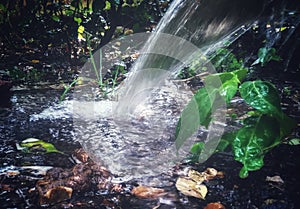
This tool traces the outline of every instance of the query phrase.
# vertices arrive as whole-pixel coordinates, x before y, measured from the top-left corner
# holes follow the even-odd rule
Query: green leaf
[[[286,143],[289,145],[300,145],[300,139],[299,138],[295,138],[290,140]]]
[[[247,70],[243,69],[237,71],[221,73],[216,74],[207,76],[205,80],[205,87],[198,90],[191,100],[187,105],[182,112],[179,120],[177,124],[175,138],[176,136],[176,142],[175,142],[177,150],[181,147],[186,140],[190,137],[198,130],[200,125],[208,126],[211,120],[212,110],[218,108],[226,102],[224,101],[229,102],[236,93],[241,79],[245,77]]]
[[[240,92],[241,96],[245,101],[245,102],[261,112],[261,113],[265,114],[274,115],[272,114],[281,115],[280,99],[276,89],[273,84],[269,83],[269,82],[257,80],[258,81],[252,81],[244,82],[240,87]]]
[[[78,23],[78,25],[80,25],[82,21],[82,19],[77,17],[74,17],[74,21]]]
[[[264,162],[263,163],[264,154],[272,148],[280,143],[280,131],[279,129],[280,125],[276,118],[264,115],[258,117],[252,117],[248,118],[245,122],[245,126],[239,130],[238,130],[232,143],[232,147],[235,159],[243,164],[243,167],[240,173],[240,177],[244,178],[248,176],[248,171],[252,171],[260,169],[263,166]]]
[[[182,112],[176,128],[176,136],[175,134],[176,140],[176,146],[177,150],[181,147],[186,140],[196,131],[198,130],[200,124],[201,125],[208,125],[211,119],[211,108],[212,106],[211,101],[211,97],[213,97],[213,95],[209,95],[205,88],[201,88],[200,90],[196,92],[196,93],[192,99],[187,105]]]
[[[29,138],[24,140],[19,144],[17,144],[17,148],[25,152],[44,152],[46,153],[55,152],[63,154],[63,152],[57,150],[53,144],[45,142],[41,140],[34,138]]]
[[[282,112],[280,104],[280,98],[278,93],[274,85],[268,82],[259,80],[257,81],[252,81],[244,82],[240,87],[240,93],[243,99],[250,105],[256,109],[263,114],[265,114],[276,117],[280,124],[280,138],[290,133],[292,129],[296,126],[296,122],[292,119]]]
[[[204,142],[199,142],[195,143],[192,147],[190,151],[191,152],[191,156],[188,157],[188,161],[197,162],[199,159],[200,154],[204,148],[205,144]]]
[[[204,142],[198,142],[194,144],[191,149],[191,153],[193,154],[197,154],[201,152],[203,150],[204,146]]]
[[[229,133],[225,133],[222,137],[217,147],[215,152],[222,152],[226,150],[226,147],[227,149],[229,145],[231,145],[235,137],[236,133],[237,132],[227,132]]]
[[[0,4],[0,12],[6,12],[7,10],[7,9],[1,2]]]
[[[50,18],[53,18],[51,19],[57,22],[61,21],[60,20],[60,18],[58,16],[54,15]]]
[[[111,8],[111,3],[109,1],[105,1],[105,8],[102,10],[110,10]]]
[[[263,66],[267,63],[271,61],[271,60],[278,61],[280,60],[280,56],[276,55],[276,50],[275,48],[263,47],[258,50],[258,59],[251,65],[259,64],[260,62],[262,67]]]

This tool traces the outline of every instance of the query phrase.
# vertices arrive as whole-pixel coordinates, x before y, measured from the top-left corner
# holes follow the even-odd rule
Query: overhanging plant
[[[255,113],[242,121],[242,127],[235,131],[229,133],[225,133],[220,141],[216,151],[222,151],[230,146],[234,156],[234,159],[242,163],[243,167],[240,171],[239,175],[242,179],[248,176],[249,171],[254,171],[260,169],[264,164],[263,160],[266,153],[274,147],[282,142],[282,139],[292,131],[296,124],[295,121],[288,117],[282,110],[280,104],[280,99],[276,89],[270,82],[258,80],[253,81],[241,82],[245,77],[247,73],[247,69],[236,70],[236,71],[220,73],[212,75],[206,77],[205,82],[205,88],[199,89],[193,97],[191,102],[187,104],[180,117],[176,129],[176,146],[178,150],[182,145],[194,132],[198,130],[199,126],[208,126],[212,119],[212,107],[217,98],[222,97],[227,104],[238,92],[247,104],[255,109]],[[198,142],[191,147],[192,160],[198,160],[205,146],[205,142]],[[195,100],[198,108],[199,119],[195,118],[195,112],[192,111]],[[214,88],[214,83],[216,79],[220,79],[221,83],[213,90],[205,90]],[[183,117],[186,125],[182,126]],[[181,127],[189,127],[184,130]]]

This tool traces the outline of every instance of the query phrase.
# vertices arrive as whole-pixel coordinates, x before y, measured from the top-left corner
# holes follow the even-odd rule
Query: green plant
[[[120,65],[114,65],[112,69],[111,70],[111,77],[107,78],[106,79],[103,75],[102,62],[102,49],[99,49],[99,63],[98,68],[95,61],[95,57],[90,49],[89,54],[89,61],[87,62],[90,62],[92,67],[89,70],[94,74],[96,78],[94,79],[89,78],[79,77],[78,76],[73,79],[71,83],[67,84],[68,85],[64,84],[64,90],[60,97],[60,101],[61,101],[66,98],[65,97],[68,92],[77,84],[82,85],[84,80],[90,82],[97,83],[101,93],[103,93],[104,98],[109,92],[114,91],[114,90],[116,86],[118,83],[118,75],[121,73],[125,73],[124,66]],[[91,36],[89,35],[91,34],[86,33],[88,48],[91,49],[89,40]],[[81,31],[83,35],[85,30]]]
[[[180,79],[186,79],[188,78],[195,77],[200,73],[205,71],[208,69],[204,66],[209,62],[211,62],[215,68],[217,72],[230,72],[245,69],[242,59],[238,59],[229,49],[225,48],[221,48],[216,51],[217,52],[210,54],[207,58],[203,56],[198,59],[194,60],[193,61],[188,67],[186,67],[179,72],[178,77]]]
[[[242,59],[238,59],[229,49],[225,48],[221,48],[217,50],[216,53],[212,54],[210,60],[212,64],[213,64],[217,71],[218,72],[229,72],[237,70],[244,69],[245,68]]]
[[[9,75],[12,80],[18,82],[35,82],[39,81],[45,76],[45,72],[43,72],[37,69],[32,67],[25,69],[21,69],[16,66],[12,69],[9,69],[8,72]]]
[[[278,61],[282,58],[276,54],[276,50],[275,48],[263,47],[258,50],[258,59],[254,61],[255,62],[251,65],[261,64],[261,66],[265,66],[265,64],[273,60],[276,61]]]
[[[198,129],[200,125],[208,126],[212,119],[212,108],[221,105],[220,98],[228,104],[232,98],[239,91],[240,96],[244,99],[247,104],[256,109],[255,114],[252,114],[247,118],[243,120],[243,126],[238,130],[225,134],[220,141],[216,151],[224,151],[230,144],[235,159],[243,164],[240,174],[241,179],[247,177],[249,172],[260,169],[263,165],[263,159],[265,154],[274,147],[282,142],[282,139],[289,134],[296,124],[293,120],[283,113],[280,104],[280,99],[275,87],[269,82],[257,80],[255,81],[248,81],[241,84],[241,80],[246,76],[248,70],[242,69],[237,71],[221,73],[207,76],[205,80],[206,87],[198,90],[194,96],[192,101],[186,106],[181,115],[176,128],[176,148],[179,149],[186,140]],[[205,142],[198,142],[191,148],[192,160],[198,160],[205,146]],[[195,117],[195,101],[198,109],[199,118]],[[217,84],[217,79],[221,79],[221,84]],[[186,124],[182,126],[182,121]]]

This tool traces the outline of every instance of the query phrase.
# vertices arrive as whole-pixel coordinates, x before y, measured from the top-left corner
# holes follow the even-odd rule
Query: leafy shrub
[[[274,147],[282,142],[282,139],[289,134],[296,124],[295,121],[288,117],[281,109],[279,95],[274,85],[269,82],[259,80],[240,83],[245,77],[247,73],[247,69],[236,70],[236,71],[220,73],[207,76],[204,81],[206,85],[205,88],[200,88],[196,93],[192,99],[187,105],[183,111],[178,122],[176,130],[176,146],[178,150],[183,144],[201,125],[207,127],[212,120],[212,108],[218,106],[218,100],[221,98],[228,104],[235,95],[239,94],[245,102],[256,110],[254,114],[243,120],[242,127],[238,130],[224,134],[215,151],[223,151],[230,145],[235,159],[243,164],[240,174],[241,179],[247,177],[249,172],[260,169],[264,164],[263,159],[265,154]],[[206,147],[204,142],[198,142],[191,147],[192,160],[199,160],[203,151]],[[198,109],[199,119],[195,118],[194,105],[195,100]],[[216,79],[221,79],[221,84],[216,86]],[[186,124],[181,127],[183,118]]]

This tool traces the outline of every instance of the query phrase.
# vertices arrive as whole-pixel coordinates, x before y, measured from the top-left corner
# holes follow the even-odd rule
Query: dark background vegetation
[[[88,55],[90,50],[94,51],[106,44],[113,38],[121,35],[139,32],[151,31],[154,26],[158,21],[168,7],[169,1],[164,1],[152,0],[148,1],[132,0],[127,1],[121,0],[97,1],[69,0],[59,0],[55,1],[43,0],[2,0],[0,3],[0,32],[1,60],[0,67],[2,80],[7,80],[5,75],[9,74],[11,79],[15,82],[22,82],[53,81],[61,79],[72,79],[71,75],[77,70],[77,66],[82,65]],[[78,36],[80,31],[79,27],[84,27],[84,32],[81,34],[84,41],[80,41]]]

